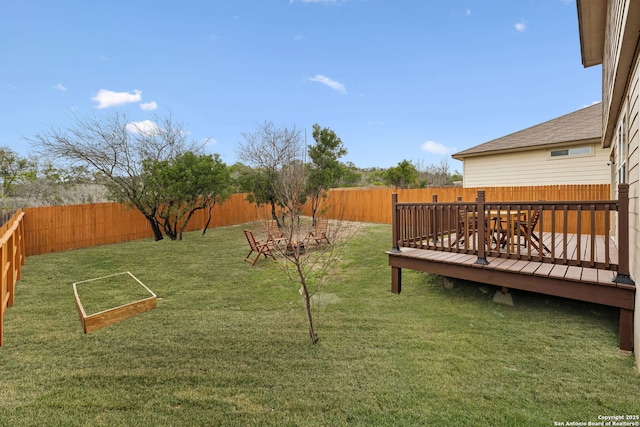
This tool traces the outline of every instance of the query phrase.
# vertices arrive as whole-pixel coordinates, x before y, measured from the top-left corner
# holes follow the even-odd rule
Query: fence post
[[[477,218],[478,252],[478,257],[474,264],[484,265],[488,265],[489,263],[486,258],[486,252],[485,254],[486,244],[486,232],[485,228],[486,224],[485,213],[485,190],[479,190],[477,194],[476,205]]]
[[[628,184],[625,183],[618,186],[618,225],[617,230],[618,234],[619,256],[619,261],[618,270],[613,282],[627,284],[635,284],[631,278],[629,272],[629,219]]]
[[[392,240],[393,238],[392,248],[390,252],[397,253],[401,252],[398,245],[399,237],[399,220],[397,211],[398,195],[397,193],[392,193]]]

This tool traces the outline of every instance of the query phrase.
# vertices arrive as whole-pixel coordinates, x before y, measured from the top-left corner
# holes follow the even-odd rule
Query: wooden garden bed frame
[[[79,314],[84,333],[89,333],[155,308],[157,298],[156,294],[152,291],[130,272],[124,272],[73,283],[73,287],[76,306]],[[89,315],[87,315],[78,294],[77,285],[83,283],[94,281],[111,277],[123,274],[127,274],[149,292],[151,296],[147,298]]]

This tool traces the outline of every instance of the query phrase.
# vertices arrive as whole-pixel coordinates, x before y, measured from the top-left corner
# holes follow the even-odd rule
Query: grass
[[[390,272],[384,251],[390,249],[390,226],[368,224],[350,243],[319,298],[315,317],[320,343],[310,345],[298,286],[288,283],[274,261],[262,259],[253,267],[243,262],[248,250],[242,231],[243,225],[187,234],[182,242],[144,240],[74,251],[29,257],[17,286],[16,303],[5,315],[4,346],[0,348],[0,425],[23,426],[156,426],[160,425],[393,426],[437,425],[466,426],[552,426],[555,422],[598,421],[598,415],[639,414],[640,378],[632,358],[618,353],[617,314],[614,309],[522,292],[514,293],[515,307],[497,305],[475,283],[458,282],[449,290],[436,277],[405,270],[402,295],[390,294]],[[83,334],[74,304],[72,283],[130,270],[158,296],[157,308],[87,335]]]

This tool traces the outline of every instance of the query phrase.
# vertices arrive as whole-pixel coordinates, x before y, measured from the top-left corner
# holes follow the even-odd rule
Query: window
[[[587,156],[593,154],[592,146],[584,146],[580,147],[575,147],[563,149],[553,150],[550,151],[550,158],[560,158],[570,156]]]

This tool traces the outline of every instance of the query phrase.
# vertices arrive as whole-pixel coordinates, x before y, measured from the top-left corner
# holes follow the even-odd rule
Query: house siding
[[[618,150],[615,130],[625,114],[628,144],[627,159],[629,191],[629,231],[630,275],[637,284],[640,279],[640,62],[636,31],[626,29],[631,24],[636,25],[640,14],[636,4],[631,14],[632,0],[610,0],[608,4],[607,19],[603,63],[603,145],[611,146],[613,150]],[[636,365],[640,370],[640,293],[636,292],[634,327],[634,341]],[[627,65],[621,64],[623,55],[633,59],[627,72]],[[615,172],[612,168],[612,185],[615,181]]]
[[[594,151],[594,155],[551,159],[549,155],[550,148],[510,153],[496,154],[464,158],[463,187],[523,186],[547,185],[560,184],[610,184],[611,175],[609,165],[609,150],[601,148],[598,143],[580,145],[591,145]],[[558,146],[553,149],[567,148]]]
[[[629,138],[629,161],[630,207],[630,237],[631,277],[638,283],[640,279],[640,167],[640,59],[636,59],[633,69],[625,101],[627,114]],[[640,346],[640,293],[636,292],[636,307],[634,325],[634,337],[637,368],[640,369],[640,355],[638,350]]]

